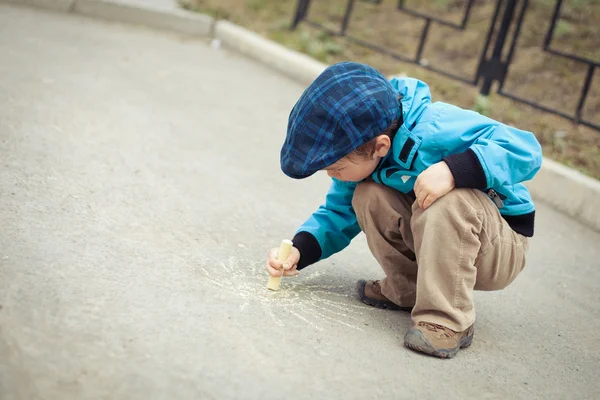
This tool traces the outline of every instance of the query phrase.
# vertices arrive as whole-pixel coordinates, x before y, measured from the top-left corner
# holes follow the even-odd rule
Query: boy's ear
[[[386,156],[389,151],[391,148],[391,140],[389,136],[385,135],[379,135],[376,139],[375,149],[374,156],[382,157]]]

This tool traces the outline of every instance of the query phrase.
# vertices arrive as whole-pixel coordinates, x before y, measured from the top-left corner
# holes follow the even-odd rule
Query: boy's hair
[[[376,148],[376,137],[368,142],[360,146],[353,151],[348,155],[351,158],[370,159],[375,154]],[[395,120],[390,126],[377,136],[385,135],[389,137],[393,141],[395,134],[399,130],[400,126],[400,120]]]

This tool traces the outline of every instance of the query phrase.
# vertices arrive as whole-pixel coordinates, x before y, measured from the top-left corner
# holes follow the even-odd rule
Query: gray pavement
[[[474,346],[445,362],[405,350],[400,341],[410,322],[408,314],[369,309],[354,298],[354,283],[358,278],[382,276],[361,236],[347,250],[282,282],[284,290],[276,294],[265,292],[267,278],[262,266],[268,248],[277,246],[322,202],[328,183],[325,175],[298,182],[285,178],[278,167],[278,152],[284,136],[287,114],[303,88],[263,66],[194,39],[71,16],[0,5],[0,399],[403,399],[424,398],[531,399],[600,398],[600,339],[600,236],[540,203],[538,207],[537,234],[532,242],[528,267],[514,284],[502,292],[476,293],[478,313]]]

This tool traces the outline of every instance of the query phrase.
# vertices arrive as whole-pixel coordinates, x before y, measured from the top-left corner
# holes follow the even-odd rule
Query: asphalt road
[[[474,344],[451,361],[429,358],[403,348],[401,340],[411,321],[408,314],[372,309],[356,301],[354,287],[356,279],[382,276],[361,236],[345,251],[302,272],[301,277],[285,279],[281,293],[267,293],[263,265],[267,250],[293,234],[296,227],[323,201],[328,182],[325,175],[298,182],[284,177],[277,162],[289,111],[303,88],[266,67],[222,50],[216,52],[203,41],[165,33],[64,15],[0,5],[0,399],[407,399],[422,398],[531,399],[600,398],[600,338],[600,236],[539,202],[535,237],[531,242],[528,267],[514,284],[502,292],[476,293],[478,315]]]

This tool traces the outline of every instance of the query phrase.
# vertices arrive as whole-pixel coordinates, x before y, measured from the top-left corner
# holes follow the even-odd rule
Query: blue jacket
[[[498,207],[501,214],[516,231],[526,236],[533,236],[534,204],[528,190],[522,183],[532,178],[540,168],[542,160],[541,147],[533,134],[503,124],[474,112],[441,102],[432,102],[429,87],[423,82],[413,78],[394,78],[389,81],[401,97],[403,123],[393,139],[391,150],[372,175],[371,180],[409,194],[413,189],[417,176],[429,166],[443,160],[448,164],[455,178],[456,187],[466,187],[477,188],[485,192]],[[352,206],[353,193],[358,183],[333,180],[325,202],[299,229],[293,241],[303,255],[299,268],[328,257],[344,249],[360,231],[356,216]]]

